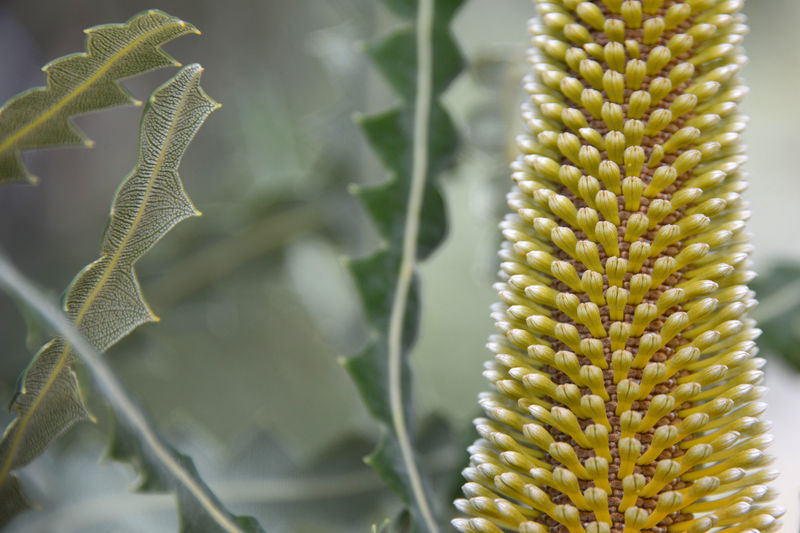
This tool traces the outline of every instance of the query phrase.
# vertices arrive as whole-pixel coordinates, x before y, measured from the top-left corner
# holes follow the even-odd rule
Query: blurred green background
[[[270,532],[363,532],[397,511],[397,502],[361,461],[378,434],[336,358],[356,352],[366,340],[366,327],[341,258],[366,255],[377,241],[357,203],[346,192],[349,183],[380,183],[386,176],[351,120],[354,113],[380,111],[395,101],[358,46],[399,24],[378,2],[363,0],[234,1],[223,4],[196,0],[110,2],[97,0],[52,1],[0,1],[0,101],[43,81],[40,67],[51,59],[83,49],[83,27],[125,20],[142,9],[158,8],[196,24],[204,35],[181,38],[165,48],[183,63],[202,62],[206,92],[224,104],[205,124],[185,157],[181,171],[188,193],[205,216],[182,223],[138,264],[145,294],[162,323],[143,327],[110,351],[108,359],[173,442],[194,457],[205,479],[234,511],[255,514]],[[421,336],[412,360],[425,466],[436,473],[442,517],[452,514],[446,504],[465,458],[463,447],[473,438],[469,421],[477,414],[476,395],[486,387],[481,374],[486,336],[494,330],[488,317],[499,237],[496,225],[504,211],[510,141],[518,130],[519,81],[525,72],[526,21],[536,12],[530,0],[467,0],[453,28],[469,64],[451,88],[445,103],[459,126],[464,144],[456,170],[443,181],[451,225],[446,244],[422,268],[424,311]],[[747,3],[751,32],[745,43],[751,60],[744,73],[752,90],[743,107],[752,120],[744,138],[749,145],[754,256],[767,366],[769,418],[773,419],[781,504],[787,507],[786,530],[797,531],[800,466],[792,447],[800,438],[795,412],[800,395],[800,239],[795,225],[800,191],[795,165],[800,137],[800,56],[794,53],[800,6],[795,0]],[[125,107],[76,119],[97,145],[92,149],[60,149],[27,154],[25,159],[41,181],[37,187],[9,186],[0,190],[0,244],[31,278],[57,298],[81,267],[96,258],[113,192],[134,164],[140,109]],[[77,428],[24,471],[24,483],[45,510],[16,519],[10,531],[108,532],[175,531],[175,516],[170,498],[128,494],[133,475],[126,466],[99,461],[107,438],[103,405],[94,404],[102,424]],[[0,298],[0,402],[9,402],[17,377],[48,334],[33,321],[31,331],[14,303]],[[124,82],[140,100],[174,73],[164,70]]]

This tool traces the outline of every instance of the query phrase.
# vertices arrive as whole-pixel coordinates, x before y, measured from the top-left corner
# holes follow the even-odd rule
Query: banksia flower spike
[[[768,423],[762,420],[763,375],[754,340],[759,332],[746,314],[754,305],[744,222],[750,213],[740,195],[746,186],[740,165],[745,161],[740,136],[745,120],[736,110],[746,91],[737,75],[744,59],[740,43],[746,30],[739,0],[537,0],[541,18],[533,24],[532,74],[524,83],[530,99],[522,111],[529,133],[517,139],[521,154],[512,165],[514,186],[507,200],[513,212],[502,222],[500,300],[492,313],[500,333],[488,343],[495,356],[484,372],[496,390],[479,398],[487,417],[475,420],[480,439],[470,448],[471,463],[464,471],[464,496],[455,505],[465,516],[452,522],[462,532],[588,533],[681,532],[765,532],[779,529],[782,510],[768,503],[776,493],[766,485],[777,475],[770,468]]]

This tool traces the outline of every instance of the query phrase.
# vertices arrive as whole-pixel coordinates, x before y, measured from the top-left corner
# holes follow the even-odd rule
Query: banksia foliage
[[[532,76],[524,83],[530,99],[522,111],[529,133],[518,138],[521,155],[512,166],[515,185],[507,199],[513,213],[504,220],[498,304],[492,313],[500,333],[488,343],[495,356],[484,373],[496,389],[479,400],[487,416],[475,422],[481,438],[470,448],[471,460],[458,509],[471,517],[452,521],[461,532],[751,532],[778,530],[781,509],[769,504],[775,492],[766,485],[776,476],[764,451],[770,441],[763,413],[762,359],[756,357],[757,328],[746,313],[756,304],[746,284],[752,279],[747,258],[750,251],[743,225],[749,213],[740,195],[746,185],[740,168],[745,159],[740,137],[744,122],[736,107],[746,91],[737,75],[745,59],[739,45],[746,30],[739,0],[537,0],[541,18],[533,24]]]

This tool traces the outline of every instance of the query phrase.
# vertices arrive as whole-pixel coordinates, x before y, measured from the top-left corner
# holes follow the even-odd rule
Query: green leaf
[[[414,273],[416,262],[429,256],[444,239],[447,231],[444,203],[435,179],[453,164],[458,142],[454,126],[438,99],[462,68],[461,57],[448,28],[462,0],[384,0],[388,7],[410,22],[406,27],[369,46],[367,50],[376,66],[402,100],[396,108],[358,120],[368,141],[389,172],[389,180],[374,188],[354,188],[383,240],[381,248],[369,257],[351,261],[349,266],[372,331],[371,339],[363,351],[344,362],[369,411],[385,427],[379,446],[366,460],[410,509],[410,530],[436,532],[437,526],[424,491],[425,479],[419,472],[413,452],[413,411],[410,398],[411,378],[407,362],[408,353],[417,335],[420,310],[418,282]]]
[[[86,52],[73,54],[55,60],[43,67],[47,85],[26,91],[12,98],[0,110],[0,183],[36,181],[23,163],[20,151],[51,146],[74,145],[91,146],[91,141],[69,120],[72,116],[117,105],[138,103],[119,83],[120,79],[167,66],[181,65],[160,49],[161,45],[179,36],[189,33],[200,33],[194,26],[157,10],[151,10],[134,16],[127,23],[102,25],[87,29]]]
[[[184,68],[170,81],[155,91],[145,108],[140,126],[137,166],[117,190],[102,247],[102,256],[84,269],[71,284],[65,302],[65,312],[94,350],[104,351],[142,323],[157,320],[143,300],[133,264],[177,223],[198,213],[184,191],[177,169],[187,146],[209,114],[219,106],[199,86],[202,68],[195,64]],[[58,337],[42,349],[25,372],[22,388],[13,405],[17,415],[0,442],[0,492],[16,483],[10,472],[33,460],[53,439],[76,423],[88,418],[73,367],[75,359],[73,345]],[[140,471],[143,490],[177,490],[183,531],[261,531],[252,521],[232,517],[202,482],[190,460],[164,444],[141,413],[128,401],[115,401],[108,397],[117,420],[115,435],[110,450],[111,456],[131,461]],[[0,519],[6,521],[25,508],[18,504]],[[114,379],[110,372],[105,381]]]
[[[758,342],[760,348],[770,355],[781,357],[796,370],[800,372],[800,264],[787,262],[774,265],[768,272],[756,278],[751,284],[759,300],[759,305],[755,308],[754,317],[763,333]]]

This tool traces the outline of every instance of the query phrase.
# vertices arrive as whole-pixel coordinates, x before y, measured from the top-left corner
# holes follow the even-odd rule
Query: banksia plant
[[[492,311],[499,333],[490,339],[489,348],[496,355],[484,372],[495,390],[479,398],[487,417],[475,420],[480,439],[470,448],[471,463],[464,471],[464,496],[455,505],[467,517],[452,521],[461,532],[591,533],[678,532],[761,532],[778,530],[781,509],[768,503],[776,493],[766,485],[777,475],[770,468],[768,424],[762,418],[763,375],[754,340],[759,332],[746,314],[756,303],[747,285],[752,278],[747,257],[751,249],[743,226],[749,214],[741,195],[746,186],[741,167],[745,158],[740,136],[745,121],[736,109],[746,91],[737,75],[744,59],[740,43],[746,30],[739,0],[538,0],[540,19],[533,23],[532,75],[524,82],[529,98],[521,113],[529,131],[517,140],[521,154],[512,165],[514,186],[507,199],[512,211],[502,223],[500,302]]]

